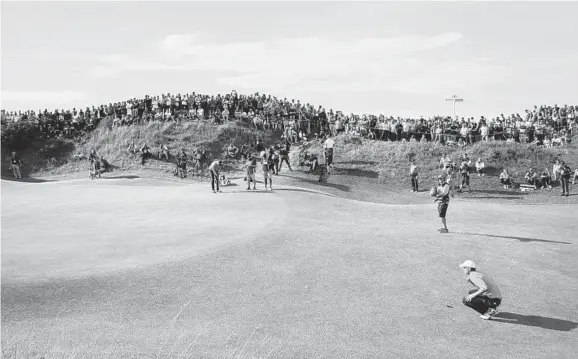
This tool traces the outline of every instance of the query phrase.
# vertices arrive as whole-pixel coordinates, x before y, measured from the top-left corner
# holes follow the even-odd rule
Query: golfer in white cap
[[[480,313],[482,319],[488,320],[498,313],[497,307],[501,304],[502,297],[498,286],[494,280],[490,277],[477,271],[475,263],[470,260],[465,260],[460,266],[468,277],[468,282],[472,284],[475,288],[469,291],[469,295],[463,298],[463,304],[475,310]]]

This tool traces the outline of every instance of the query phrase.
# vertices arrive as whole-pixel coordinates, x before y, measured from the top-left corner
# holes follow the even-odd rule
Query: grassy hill
[[[209,159],[220,158],[225,160],[225,170],[236,171],[241,164],[237,161],[225,159],[226,147],[231,143],[239,147],[248,142],[252,142],[261,137],[265,143],[271,143],[280,137],[280,133],[269,131],[260,131],[241,121],[231,122],[219,126],[205,122],[165,123],[151,123],[141,126],[120,127],[111,129],[109,120],[105,119],[97,129],[87,135],[80,141],[53,139],[43,140],[21,135],[27,142],[28,146],[9,146],[3,142],[3,150],[4,154],[2,163],[3,177],[10,177],[8,159],[10,149],[16,148],[21,155],[25,166],[24,175],[37,176],[56,176],[61,177],[88,170],[88,160],[80,160],[75,156],[81,154],[87,156],[93,148],[118,171],[151,171],[163,174],[172,173],[174,169],[175,157],[183,147],[189,155],[198,148],[206,148]],[[129,146],[133,141],[137,149],[146,143],[156,157],[144,166],[139,162],[139,157],[128,150]],[[160,144],[166,144],[171,154],[169,161],[156,159]]]
[[[93,148],[110,163],[117,172],[145,173],[149,176],[171,177],[174,170],[175,155],[183,147],[189,154],[199,147],[207,149],[209,158],[224,159],[226,173],[230,176],[237,176],[241,174],[243,164],[237,160],[230,160],[225,157],[226,147],[231,143],[239,147],[260,137],[266,145],[280,142],[280,132],[255,130],[250,124],[239,121],[216,126],[205,122],[165,123],[151,123],[141,126],[130,126],[111,129],[109,120],[104,120],[100,127],[78,142],[67,140],[36,140],[32,130],[18,135],[26,140],[27,146],[3,140],[3,177],[9,177],[8,148],[16,148],[22,155],[25,165],[24,174],[39,177],[66,178],[87,176],[88,160],[77,160],[76,154],[88,154]],[[547,167],[550,171],[556,158],[564,159],[574,169],[578,164],[578,149],[573,141],[569,146],[547,149],[525,144],[499,142],[479,143],[461,149],[430,143],[406,143],[375,141],[344,135],[336,138],[335,167],[329,184],[319,184],[314,176],[303,171],[283,172],[279,183],[305,185],[311,187],[323,186],[327,191],[344,195],[342,188],[349,188],[352,198],[371,200],[377,190],[384,192],[405,192],[410,189],[408,175],[410,159],[415,159],[420,171],[421,188],[426,189],[435,183],[435,178],[440,174],[439,161],[442,155],[447,154],[455,161],[465,153],[474,161],[480,156],[486,164],[486,177],[474,176],[472,180],[476,194],[461,195],[489,199],[506,197],[511,194],[501,190],[497,177],[502,168],[507,168],[518,183],[523,181],[523,177],[529,166],[541,171]],[[155,154],[161,144],[167,144],[172,155],[169,161],[154,159],[142,167],[138,156],[127,150],[132,141],[139,149],[145,142]],[[293,169],[299,169],[299,156],[302,152],[317,153],[322,152],[322,140],[316,140],[293,147],[291,155]],[[366,195],[360,196],[360,190],[365,191]]]

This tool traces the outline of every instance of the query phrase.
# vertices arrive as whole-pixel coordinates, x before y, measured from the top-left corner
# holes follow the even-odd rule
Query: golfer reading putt
[[[488,320],[498,313],[497,307],[501,304],[502,297],[498,286],[494,280],[489,276],[477,271],[475,263],[470,260],[465,260],[460,266],[468,277],[468,282],[472,284],[475,288],[469,291],[469,295],[463,298],[463,304],[473,309],[481,314],[480,319]]]

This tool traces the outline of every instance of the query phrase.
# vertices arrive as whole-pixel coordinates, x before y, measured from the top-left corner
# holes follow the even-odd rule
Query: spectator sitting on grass
[[[485,163],[483,162],[481,158],[478,158],[478,159],[475,164],[475,167],[478,174],[478,176],[484,176]]]
[[[510,175],[507,169],[504,168],[500,175],[499,180],[500,178],[500,183],[503,185],[504,189],[507,189],[513,186],[513,183],[510,177]]]
[[[545,187],[552,188],[551,183],[551,177],[550,173],[546,167],[543,172],[541,174],[541,179],[540,177],[541,183],[541,188],[547,188]]]
[[[237,155],[239,151],[237,147],[232,144],[234,143],[232,143],[228,146],[227,151],[227,155],[232,158],[235,158]]]
[[[538,183],[538,177],[536,172],[535,172],[534,168],[530,168],[528,172],[526,173],[525,178],[526,182],[531,185],[534,186],[535,189],[537,189]]]

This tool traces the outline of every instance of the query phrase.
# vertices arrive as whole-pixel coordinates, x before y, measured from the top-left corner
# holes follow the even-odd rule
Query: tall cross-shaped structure
[[[454,94],[450,97],[448,97],[447,96],[446,101],[450,101],[453,102],[453,117],[455,121],[456,119],[456,102],[463,102],[463,98],[461,98]]]

